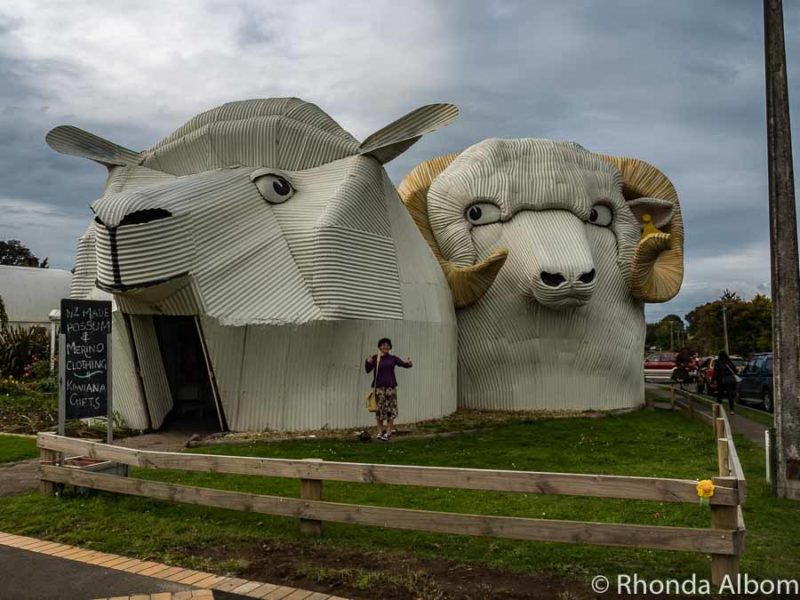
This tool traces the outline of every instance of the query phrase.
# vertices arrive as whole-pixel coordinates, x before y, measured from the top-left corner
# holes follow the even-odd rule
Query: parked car
[[[773,358],[772,353],[754,354],[740,375],[742,380],[739,386],[739,400],[757,401],[769,412],[773,412]]]
[[[650,353],[645,359],[644,364],[644,372],[645,380],[671,381],[673,372],[676,366],[677,353],[673,352]]]
[[[714,375],[714,368],[717,356],[711,356],[700,359],[696,378],[697,392],[703,394],[716,395],[717,391],[716,381]],[[737,372],[740,376],[747,363],[744,359],[738,356],[729,357],[736,367]]]

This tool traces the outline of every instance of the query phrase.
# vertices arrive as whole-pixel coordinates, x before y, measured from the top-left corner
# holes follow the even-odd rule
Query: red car
[[[649,380],[670,381],[672,378],[672,373],[676,366],[677,352],[660,352],[650,354],[645,358],[644,365],[644,372],[645,380]]]

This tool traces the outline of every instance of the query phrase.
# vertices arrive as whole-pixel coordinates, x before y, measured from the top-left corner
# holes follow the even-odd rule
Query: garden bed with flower
[[[54,427],[58,419],[58,407],[57,398],[58,386],[56,377],[52,373],[48,358],[49,352],[49,339],[46,329],[39,327],[27,328],[9,327],[5,324],[0,324],[0,432],[32,434]]]
[[[0,379],[0,432],[11,433],[33,434],[53,428],[57,425],[58,419],[57,384],[54,378],[47,377],[38,379],[17,379],[12,376]]]

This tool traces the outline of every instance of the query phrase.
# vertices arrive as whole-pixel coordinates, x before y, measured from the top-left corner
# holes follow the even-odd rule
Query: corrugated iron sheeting
[[[195,255],[186,216],[175,216],[140,225],[124,225],[117,228],[116,235],[116,244],[120,281],[115,281],[110,232],[101,225],[96,225],[97,239],[98,278],[101,283],[109,286],[119,282],[125,285],[137,285],[155,281],[159,281],[190,272]]]
[[[448,125],[458,117],[459,112],[456,106],[448,104],[433,104],[421,107],[393,122],[366,138],[359,147],[359,153],[373,155],[383,164],[415,143],[422,135]],[[402,145],[402,149],[398,151],[393,147]]]
[[[338,428],[369,425],[373,417],[364,410],[363,401],[370,379],[363,371],[363,359],[374,351],[377,340],[385,336],[391,337],[400,356],[410,355],[416,363],[412,370],[399,372],[401,422],[440,417],[456,409],[456,333],[453,308],[443,275],[409,216],[396,199],[387,203],[393,238],[397,241],[397,261],[403,280],[400,284],[405,320],[358,321],[354,320],[319,322],[293,327],[260,326],[226,327],[207,317],[201,320],[229,426],[235,430]]]
[[[203,311],[199,299],[194,280],[188,276],[175,279],[168,283],[153,287],[144,287],[116,297],[117,303],[121,311],[127,314],[142,314],[184,316],[200,315]]]
[[[144,166],[165,171],[177,175],[184,175],[232,165],[253,166],[278,165],[287,170],[307,169],[354,154],[358,146],[358,142],[316,106],[293,98],[232,102],[197,116],[145,153]]]
[[[375,350],[377,340],[385,336],[392,338],[396,353],[402,357],[410,356],[415,363],[411,370],[398,369],[400,414],[398,422],[409,422],[440,417],[456,410],[456,365],[453,359],[457,335],[452,324],[417,323],[406,321],[343,321],[317,322],[297,327],[247,326],[245,334],[213,330],[203,322],[230,429],[236,430],[295,430],[365,426],[374,423],[374,416],[366,411],[364,397],[370,386],[371,378],[364,371],[364,358]],[[236,374],[240,368],[239,398],[232,401],[229,395],[237,390]],[[234,357],[245,359],[238,364]]]
[[[86,298],[94,287],[97,276],[97,263],[95,253],[95,247],[96,243],[95,239],[94,222],[91,221],[85,232],[79,239],[77,252],[74,265],[74,272],[70,292],[70,298]]]
[[[396,264],[397,260],[393,241],[389,238],[382,238],[364,232],[326,227],[317,232],[317,249],[314,282],[314,294],[318,304],[327,318],[379,319],[384,318],[403,319],[403,310]]]
[[[137,375],[132,343],[125,320],[125,316],[120,311],[113,311],[112,319],[112,410],[120,415],[128,427],[139,430],[144,430],[149,427],[148,416],[141,388],[141,384]]]
[[[349,134],[334,120],[316,105],[294,97],[246,100],[230,102],[201,113],[197,115],[153,147],[151,150],[156,150],[188,134],[209,124],[230,121],[238,121],[249,120],[257,117],[274,116],[282,116],[306,123],[316,128],[336,135],[357,145],[357,141]]]
[[[88,158],[109,166],[120,165],[137,164],[141,159],[140,154],[125,148],[99,137],[72,126],[59,126],[50,131],[46,137],[47,143],[54,149],[62,153]]]
[[[203,315],[201,322],[204,338],[213,369],[221,402],[229,428],[236,430],[243,430],[254,429],[249,422],[244,421],[245,427],[238,426],[243,422],[240,418],[240,408],[242,384],[241,378],[243,363],[243,354],[249,327],[221,326],[218,321]],[[264,368],[270,368],[270,361],[265,361]]]
[[[152,317],[148,315],[130,315],[130,321],[143,384],[152,428],[156,429],[160,427],[173,406],[173,400],[160,352]]]

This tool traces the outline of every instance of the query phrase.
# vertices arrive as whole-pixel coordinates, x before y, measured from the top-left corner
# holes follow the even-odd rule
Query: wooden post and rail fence
[[[723,485],[737,490],[741,503],[736,507],[711,505],[712,528],[733,528],[742,532],[746,531],[741,507],[746,497],[746,482],[744,474],[733,439],[733,434],[727,412],[722,404],[712,403],[710,414],[696,408],[698,401],[691,392],[673,386],[671,396],[671,407],[686,410],[690,417],[694,417],[711,426],[717,447],[718,467],[718,476],[712,479],[715,486]],[[740,558],[744,546],[737,555],[720,555],[712,554],[712,580],[716,582],[726,574],[739,574]]]
[[[44,433],[37,436],[41,456],[40,490],[53,495],[59,483],[105,491],[183,503],[297,518],[304,534],[320,535],[324,521],[441,533],[539,541],[700,552],[712,555],[712,580],[719,584],[725,575],[736,576],[744,546],[745,531],[741,509],[745,493],[745,484],[725,413],[721,411],[715,422],[720,472],[714,479],[716,493],[710,498],[711,528],[698,528],[556,520],[465,514],[330,502],[323,500],[323,481],[334,481],[460,489],[688,503],[698,504],[696,481],[679,479],[419,466],[331,462],[315,459],[305,460],[226,456],[138,450]],[[101,473],[63,465],[65,456],[79,456],[148,469],[166,469],[300,479],[301,498],[264,495],[175,484]]]

